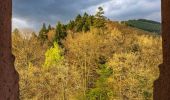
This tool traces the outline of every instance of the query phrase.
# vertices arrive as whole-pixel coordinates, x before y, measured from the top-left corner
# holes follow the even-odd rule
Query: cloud
[[[153,20],[160,21],[161,19],[160,14],[161,16],[160,0],[113,0],[106,2],[96,6],[88,7],[90,8],[83,10],[85,11],[87,10],[88,12],[93,13],[94,13],[94,10],[92,9],[97,9],[98,6],[102,6],[103,7],[105,12],[105,16],[106,16],[113,20],[126,20],[130,19],[147,18]],[[148,17],[151,16],[153,17]]]
[[[31,25],[29,25],[29,23],[27,21],[16,18],[12,18],[12,23],[13,21],[12,25],[13,29],[21,27],[31,27]]]
[[[68,22],[69,20],[74,18],[77,14],[81,13],[86,12],[93,14],[95,13],[98,6],[102,6],[104,8],[105,12],[105,16],[106,16],[113,20],[124,20],[136,18],[148,18],[154,20],[160,21],[160,0],[14,0],[13,3],[13,13],[14,25],[12,26],[23,27],[30,27],[36,30],[40,27],[43,22],[48,23],[54,25],[58,22],[56,21],[61,21],[64,23]]]

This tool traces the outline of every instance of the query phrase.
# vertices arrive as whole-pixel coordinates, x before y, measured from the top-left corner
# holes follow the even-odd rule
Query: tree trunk
[[[18,80],[19,82],[18,74],[15,69],[14,66],[14,57],[11,52],[11,26],[12,8],[12,0],[0,0],[0,100],[18,100],[19,98],[19,89]]]
[[[154,86],[154,100],[170,100],[170,0],[162,0],[162,35],[163,51],[163,65],[162,63],[159,67],[160,71],[160,75],[158,80],[155,81]]]

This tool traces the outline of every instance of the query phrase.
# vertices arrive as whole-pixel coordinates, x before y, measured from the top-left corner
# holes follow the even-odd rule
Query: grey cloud
[[[149,18],[146,16],[149,16],[153,14],[153,13],[160,12],[160,1],[158,0],[135,0],[134,2],[128,3],[123,3],[121,8],[117,9],[115,9],[111,12],[113,13],[108,14],[108,18],[109,17],[112,19],[125,20],[132,19],[137,18],[135,19],[142,18]],[[154,18],[154,15],[151,19],[153,20],[160,21],[160,15],[158,15],[159,17],[159,19],[156,15]],[[134,0],[130,0],[132,1]]]
[[[54,16],[57,18],[55,19],[63,20],[63,21],[67,20],[72,17],[81,12],[78,12],[82,9],[84,9],[92,5],[96,5],[105,1],[106,0],[100,0],[100,3],[99,0],[15,0],[13,5],[13,9],[14,17],[18,17],[23,18],[30,21],[32,20],[43,21],[48,21],[52,22],[54,20]]]

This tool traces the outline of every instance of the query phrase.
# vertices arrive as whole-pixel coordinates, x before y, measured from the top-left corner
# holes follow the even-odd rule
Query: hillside
[[[124,25],[114,21],[108,21],[103,15],[101,8],[95,16],[84,13],[84,15],[79,15],[73,20],[66,24],[59,22],[57,23],[56,27],[48,26],[44,23],[40,31],[38,36],[34,33],[32,33],[31,37],[23,37],[18,29],[13,32],[12,43],[13,53],[16,57],[15,66],[20,75],[20,99],[23,100],[89,100],[151,100],[153,96],[153,82],[158,76],[158,65],[162,62],[161,37],[157,35],[135,28]]]
[[[154,21],[145,19],[137,19],[139,20],[134,20],[122,21],[121,23],[125,24],[125,25],[133,27],[144,30],[146,31],[155,33],[160,34],[161,32],[161,23],[159,22]]]

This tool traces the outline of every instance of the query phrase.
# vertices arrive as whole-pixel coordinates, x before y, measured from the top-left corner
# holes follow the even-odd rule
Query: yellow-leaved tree
[[[61,49],[57,43],[55,42],[54,41],[54,46],[47,50],[45,54],[45,60],[44,67],[47,68],[53,67],[59,64],[60,62],[61,64],[61,62],[64,58],[62,55]]]

